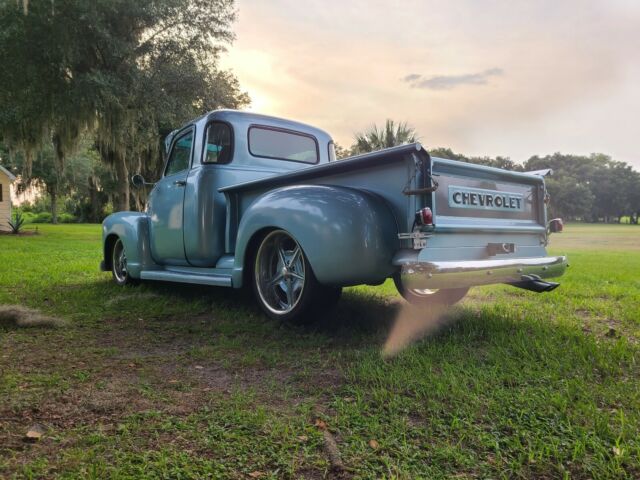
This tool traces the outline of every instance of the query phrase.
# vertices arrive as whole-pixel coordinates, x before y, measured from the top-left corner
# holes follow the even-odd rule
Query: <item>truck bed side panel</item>
[[[255,201],[267,192],[276,188],[294,185],[324,185],[341,186],[358,189],[376,194],[386,202],[393,213],[399,230],[403,232],[410,231],[413,223],[414,213],[424,199],[403,195],[402,191],[416,172],[416,163],[429,164],[429,157],[419,144],[412,144],[356,157],[269,178],[219,189],[227,195],[227,253],[235,252],[235,233],[244,213]]]
[[[251,269],[250,260],[255,252],[256,242],[250,249],[250,241],[257,240],[269,230],[283,229],[293,236],[301,246],[309,261],[317,279],[324,285],[342,286],[381,282],[394,272],[393,256],[399,247],[396,222],[387,203],[380,197],[372,193],[347,187],[312,185],[297,185],[273,189],[256,199],[244,213],[240,222],[234,262],[233,284],[236,288],[242,284],[244,268]]]

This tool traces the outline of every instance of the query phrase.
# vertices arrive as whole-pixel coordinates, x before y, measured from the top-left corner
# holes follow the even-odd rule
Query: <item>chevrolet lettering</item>
[[[343,287],[365,284],[380,285],[391,278],[404,299],[427,310],[460,301],[472,286],[501,283],[535,292],[548,292],[559,285],[549,280],[563,274],[568,263],[565,256],[547,256],[546,247],[551,233],[559,231],[560,220],[547,221],[544,173],[521,173],[434,157],[417,142],[336,161],[334,141],[325,131],[299,122],[247,112],[223,110],[209,113],[177,129],[165,138],[164,167],[152,183],[137,174],[131,179],[135,187],[149,189],[144,212],[117,212],[103,221],[103,271],[109,271],[118,286],[156,281],[251,289],[258,304],[269,317],[284,321],[308,321],[323,315],[338,302]]]
[[[453,208],[463,208],[493,210],[502,210],[523,211],[523,195],[521,194],[496,191],[491,190],[449,186],[449,206]]]

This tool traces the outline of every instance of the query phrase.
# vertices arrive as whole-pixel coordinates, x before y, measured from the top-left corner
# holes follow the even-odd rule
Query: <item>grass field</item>
[[[40,236],[0,237],[0,304],[20,304],[64,320],[59,328],[18,328],[0,324],[0,478],[329,478],[640,478],[640,228],[632,226],[569,226],[563,234],[553,236],[553,252],[570,254],[572,264],[559,289],[544,296],[503,286],[477,288],[448,314],[446,325],[389,360],[379,353],[403,305],[391,286],[347,289],[336,315],[315,328],[300,329],[269,322],[241,293],[230,290],[147,283],[122,290],[111,283],[109,275],[97,271],[100,254],[100,228],[95,225],[40,226]],[[331,472],[323,440],[323,424],[334,437],[345,468],[340,475]],[[34,445],[22,441],[27,429],[37,422],[46,428],[45,436]]]

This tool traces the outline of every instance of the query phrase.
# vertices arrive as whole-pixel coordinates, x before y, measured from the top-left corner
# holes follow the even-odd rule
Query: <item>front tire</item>
[[[262,240],[255,256],[253,276],[253,287],[256,299],[263,310],[270,318],[285,322],[300,323],[308,323],[316,319],[318,313],[321,309],[323,301],[334,304],[338,301],[341,289],[325,287],[319,284],[304,252],[296,240],[287,232],[283,230],[275,230],[268,233]]]
[[[121,239],[119,239],[114,243],[111,255],[111,264],[112,276],[115,283],[120,286],[130,285],[139,283],[139,281],[131,276],[128,270],[126,253],[124,245]]]
[[[418,306],[450,306],[463,299],[470,288],[444,289],[433,290],[427,289],[410,289],[405,287],[402,282],[400,274],[396,273],[393,278],[395,284],[398,291],[403,297],[407,301],[412,304]]]

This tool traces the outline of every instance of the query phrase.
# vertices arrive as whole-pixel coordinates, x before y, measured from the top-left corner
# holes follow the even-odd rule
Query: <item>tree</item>
[[[353,155],[353,147],[349,148],[345,148],[341,145],[336,142],[334,142],[335,152],[337,161],[338,160],[343,159]]]
[[[248,102],[248,97],[240,92],[237,81],[230,73],[218,70],[217,63],[224,45],[234,39],[230,27],[235,18],[232,0],[93,0],[57,0],[29,4],[28,15],[12,1],[0,4],[0,63],[13,67],[0,69],[0,133],[10,149],[22,151],[25,159],[23,172],[28,176],[34,154],[52,140],[59,170],[63,168],[65,158],[74,151],[84,131],[94,133],[103,160],[113,165],[118,179],[118,208],[129,209],[129,166],[159,156],[159,131],[169,123],[174,127],[207,109],[222,107],[240,107]]]
[[[96,156],[85,150],[78,154],[67,157],[67,168],[61,171],[55,161],[54,145],[52,141],[49,145],[44,145],[31,160],[32,166],[29,178],[21,176],[18,177],[18,182],[16,186],[19,191],[27,188],[32,185],[39,185],[43,186],[51,201],[51,209],[52,223],[56,224],[58,220],[58,209],[61,196],[77,193],[83,194],[87,191],[88,181],[98,160]],[[19,153],[11,156],[8,160],[7,166],[18,174],[25,169],[26,158],[23,154]]]
[[[486,157],[470,157],[453,152],[450,148],[439,147],[428,150],[431,156],[441,158],[462,161],[468,163],[472,163],[484,165],[492,167],[516,171],[521,171],[523,167],[517,164],[507,157],[498,156],[494,158],[485,156]]]
[[[547,186],[551,195],[553,212],[559,216],[572,219],[580,218],[595,221],[603,219],[606,223],[616,218],[619,222],[624,215],[632,215],[640,209],[637,192],[640,188],[640,175],[628,164],[614,160],[603,154],[593,154],[589,156],[568,155],[557,153],[543,157],[533,156],[525,164],[526,170],[534,170],[551,167],[555,173],[547,179]]]
[[[385,123],[384,127],[379,128],[375,124],[365,131],[355,135],[355,143],[351,149],[354,154],[358,154],[370,152],[405,144],[412,143],[417,141],[417,135],[414,129],[405,122],[396,123],[388,118]]]

